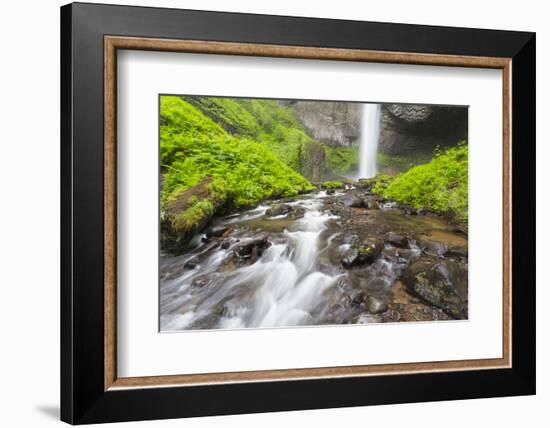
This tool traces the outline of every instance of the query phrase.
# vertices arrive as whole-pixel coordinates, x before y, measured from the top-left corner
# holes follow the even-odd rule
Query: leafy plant
[[[334,189],[343,188],[344,186],[344,184],[342,182],[338,181],[326,181],[322,183],[322,188],[327,189]]]
[[[359,151],[358,147],[335,147],[326,145],[325,147],[327,168],[335,175],[348,173],[357,169],[359,161]]]
[[[419,208],[424,207],[439,213],[453,212],[463,221],[468,221],[468,146],[463,142],[456,146],[445,151],[437,150],[432,160],[428,163],[414,167],[406,172],[396,176],[392,179],[380,180],[372,189],[387,198]]]
[[[160,154],[163,183],[161,191],[161,203],[164,208],[176,202],[182,193],[197,185],[209,176],[208,194],[200,200],[190,198],[181,208],[181,212],[173,217],[174,230],[188,230],[222,207],[230,207],[237,208],[251,205],[267,198],[296,195],[314,188],[307,180],[284,163],[270,150],[269,146],[258,141],[252,135],[263,135],[259,125],[255,125],[250,118],[236,122],[235,115],[240,117],[241,109],[224,98],[222,104],[208,103],[210,109],[226,120],[250,130],[249,133],[232,135],[212,119],[213,114],[207,116],[196,106],[177,96],[162,96],[160,102]]]

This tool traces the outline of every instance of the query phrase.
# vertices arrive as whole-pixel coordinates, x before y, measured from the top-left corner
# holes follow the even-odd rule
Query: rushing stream
[[[355,190],[351,189],[330,195],[321,191],[279,204],[280,213],[265,205],[220,219],[210,228],[209,235],[197,235],[184,255],[161,254],[160,268],[161,276],[160,300],[161,330],[168,331],[191,329],[224,329],[397,321],[407,317],[406,311],[414,307],[414,313],[432,311],[423,319],[449,319],[438,309],[421,305],[401,290],[398,279],[404,267],[423,253],[415,239],[410,239],[405,249],[383,240],[390,231],[414,231],[418,238],[435,234],[443,249],[467,243],[464,236],[450,230],[448,223],[439,218],[430,216],[405,216],[402,210],[389,203],[379,202],[375,209],[355,208],[349,198],[357,198]],[[378,236],[383,242],[380,256],[367,265],[344,267],[356,242]]]

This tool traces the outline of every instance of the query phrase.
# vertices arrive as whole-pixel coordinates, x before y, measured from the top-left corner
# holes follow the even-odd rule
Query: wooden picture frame
[[[529,33],[239,14],[84,4],[76,4],[61,7],[61,51],[62,207],[61,384],[62,420],[73,424],[240,413],[531,394],[535,393],[535,268],[534,264],[535,36]],[[434,362],[184,375],[119,378],[116,373],[116,49],[393,63],[502,69],[503,76],[503,268],[503,358]]]

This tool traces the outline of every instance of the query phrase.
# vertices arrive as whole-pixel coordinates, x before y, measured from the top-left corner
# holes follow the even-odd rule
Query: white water
[[[196,325],[208,324],[208,318],[223,309],[223,313],[214,328],[233,328],[291,326],[312,324],[312,315],[319,306],[326,307],[320,296],[330,287],[334,287],[339,275],[330,276],[319,271],[318,260],[321,233],[326,230],[327,221],[336,217],[319,209],[323,195],[319,194],[315,199],[296,202],[307,210],[304,217],[296,221],[292,230],[285,230],[280,239],[275,241],[264,253],[260,260],[251,265],[242,267],[230,272],[219,272],[220,265],[232,248],[218,251],[204,261],[197,269],[190,271],[175,279],[164,283],[161,304],[161,329],[165,331],[185,329]],[[201,290],[192,289],[192,281],[198,272],[213,275],[213,284]],[[260,207],[236,218],[229,218],[226,223],[243,222],[265,212],[264,207]],[[184,314],[175,308],[186,308]]]
[[[371,178],[375,176],[377,171],[377,163],[376,161],[380,127],[380,114],[381,106],[378,104],[363,104],[361,123],[360,144],[359,172],[358,178]]]
[[[220,219],[220,225],[231,225],[230,233],[222,239],[229,245],[222,247],[219,240],[207,240],[205,234],[197,235],[187,253],[180,256],[165,254],[161,257],[160,304],[160,323],[162,331],[174,331],[204,329],[232,329],[377,322],[371,315],[365,316],[365,307],[353,303],[354,296],[363,292],[385,294],[398,278],[407,261],[399,254],[402,250],[388,247],[386,256],[380,258],[371,265],[353,272],[341,270],[340,260],[358,237],[354,231],[343,229],[338,225],[339,218],[329,210],[331,200],[339,197],[320,192],[286,204],[305,211],[303,218],[265,217],[266,205]],[[266,236],[271,244],[255,261],[243,262],[234,256],[238,245]],[[409,257],[419,257],[420,249],[410,242]],[[394,219],[391,205],[379,211]],[[424,217],[416,216],[421,223]],[[186,266],[193,259],[195,264]]]

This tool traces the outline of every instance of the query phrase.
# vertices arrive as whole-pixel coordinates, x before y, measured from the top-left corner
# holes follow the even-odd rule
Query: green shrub
[[[380,171],[387,173],[394,174],[404,172],[417,165],[426,163],[430,161],[433,155],[429,153],[422,153],[420,152],[397,156],[385,154],[381,152],[377,152],[377,164]]]
[[[359,161],[359,152],[358,147],[335,147],[326,145],[325,148],[327,168],[336,175],[348,173],[357,169]]]
[[[394,180],[395,176],[390,175],[386,174],[377,174],[375,177],[367,179],[363,178],[364,179],[359,179],[359,183],[368,189],[370,189],[378,193],[380,193],[388,187],[390,183]]]
[[[242,105],[239,100],[231,98],[201,97],[188,96],[183,99],[197,108],[203,114],[218,124],[229,133],[244,136],[254,137],[261,131],[261,127],[254,116],[246,109]]]
[[[406,172],[396,176],[392,179],[383,180],[374,186],[373,190],[387,198],[419,208],[424,207],[439,213],[453,212],[463,221],[468,221],[468,148],[465,143],[461,143],[457,146],[445,151],[436,151],[433,159],[428,163],[414,167]]]
[[[265,145],[248,136],[232,135],[193,105],[179,97],[171,96],[162,96],[160,102],[160,142],[161,168],[164,179],[161,194],[161,203],[165,205],[177,199],[178,195],[198,184],[206,177],[212,178],[208,184],[209,198],[216,202],[211,207],[229,204],[236,208],[251,205],[267,198],[282,196],[291,196],[314,188],[306,179],[286,165]],[[204,214],[211,214],[205,201],[193,201],[178,218],[178,222],[196,222]],[[229,105],[232,109],[226,109],[223,117],[233,117],[236,110],[235,106],[224,99],[222,105]]]
[[[338,181],[326,181],[322,183],[322,188],[327,189],[334,189],[343,188],[344,186],[344,184],[342,182]]]
[[[228,133],[234,136],[251,138],[269,148],[278,158],[297,172],[303,173],[304,154],[308,152],[307,146],[314,144],[321,144],[312,138],[297,118],[292,110],[281,105],[278,101],[270,100],[206,97],[187,96],[182,98],[205,116],[217,124]],[[322,143],[326,156],[326,166],[331,173],[336,176],[352,171],[358,167],[358,147],[333,147]]]
[[[300,172],[301,154],[304,146],[315,142],[307,133],[302,125],[291,111],[273,100],[244,99],[188,96],[182,98],[193,106],[206,117],[211,119],[218,124],[228,133],[237,137],[247,137],[263,144],[267,147],[282,161],[296,171]]]

